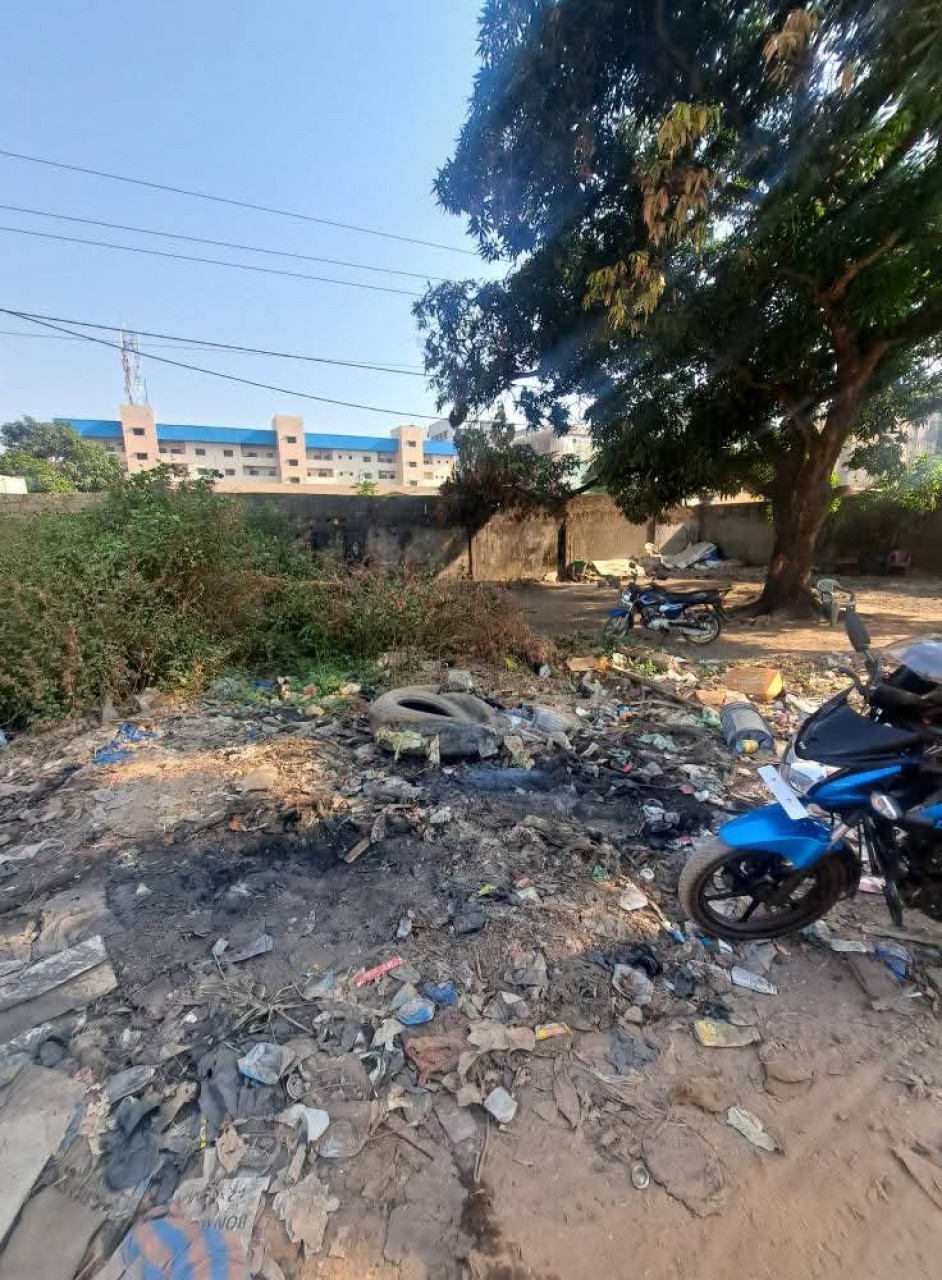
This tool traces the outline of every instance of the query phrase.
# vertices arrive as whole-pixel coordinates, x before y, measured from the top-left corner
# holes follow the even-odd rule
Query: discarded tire
[[[460,693],[440,694],[436,685],[415,685],[389,691],[371,703],[369,715],[371,727],[374,731],[381,727],[416,731],[428,737],[438,736],[441,758],[487,757],[495,755],[499,748],[504,733],[497,714],[487,703],[473,695]]]

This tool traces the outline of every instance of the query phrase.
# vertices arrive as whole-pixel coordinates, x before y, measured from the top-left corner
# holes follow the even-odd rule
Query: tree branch
[[[860,272],[881,259],[897,244],[902,235],[902,228],[896,228],[887,235],[881,244],[870,253],[848,265],[840,277],[815,297],[819,305],[830,304],[842,298],[851,282]]]
[[[683,51],[674,43],[669,34],[664,9],[666,0],[654,0],[654,24],[657,35],[663,47],[679,70],[685,75],[695,96],[700,97],[703,91],[703,78],[699,68],[689,60]]]

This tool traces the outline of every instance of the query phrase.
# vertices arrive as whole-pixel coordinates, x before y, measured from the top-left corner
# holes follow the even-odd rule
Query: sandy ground
[[[942,583],[937,578],[910,578],[894,580],[883,578],[845,578],[841,582],[856,593],[859,611],[877,644],[887,644],[918,632],[942,631]],[[599,634],[610,609],[618,607],[618,593],[611,586],[579,583],[542,584],[515,586],[511,591],[533,627],[550,635]],[[748,623],[731,617],[719,642],[702,650],[702,656],[750,659],[777,652],[819,655],[848,649],[842,623],[833,628],[821,623],[805,624],[770,618]],[[748,577],[722,579],[734,587],[726,602],[728,610],[757,597],[761,585],[759,572],[750,572]],[[673,578],[662,584],[681,591],[719,585],[719,580]],[[644,642],[679,652],[689,652],[689,646],[679,647],[676,641],[664,641],[654,632],[644,632]]]
[[[532,739],[534,789],[501,789],[499,779],[473,788],[474,769],[392,759],[371,743],[364,700],[351,696],[313,723],[289,708],[209,702],[161,709],[136,721],[154,734],[110,766],[90,759],[115,727],[71,727],[20,742],[0,759],[0,958],[14,969],[48,938],[64,893],[98,900],[117,989],[84,1010],[53,1020],[49,1065],[81,1090],[91,1148],[84,1136],[54,1156],[37,1181],[94,1206],[103,1222],[82,1277],[91,1276],[130,1225],[113,1194],[94,1180],[117,1130],[101,1091],[118,1070],[151,1063],[158,1100],[190,1087],[190,1101],[160,1138],[160,1167],[131,1218],[165,1213],[179,1177],[219,1178],[212,1128],[207,1131],[194,1095],[206,1053],[262,1039],[303,1046],[314,1075],[292,1078],[308,1104],[369,1121],[366,1144],[349,1160],[308,1152],[305,1163],[335,1197],[322,1246],[304,1255],[287,1236],[271,1194],[300,1150],[298,1136],[271,1121],[239,1120],[241,1174],[260,1169],[274,1180],[254,1225],[251,1272],[271,1280],[294,1276],[355,1280],[638,1280],[726,1280],[733,1273],[759,1280],[925,1280],[936,1275],[942,1207],[942,1037],[927,965],[940,965],[942,927],[911,913],[906,925],[920,937],[909,982],[900,986],[877,958],[861,958],[880,992],[865,991],[848,956],[790,937],[770,954],[774,996],[728,986],[675,996],[670,988],[700,961],[749,962],[664,933],[662,919],[682,927],[673,888],[696,835],[761,798],[754,760],[742,761],[676,707],[605,677],[606,693],[580,700],[573,682],[481,667],[477,683],[504,705],[536,701],[589,712],[569,752]],[[523,1028],[563,1020],[571,1032],[522,1051],[487,1053],[460,1072],[423,1076],[395,1049],[367,1097],[323,1083],[339,1063],[374,1068],[369,1045],[399,988],[391,975],[357,989],[348,976],[397,954],[429,981],[455,980],[461,1002],[393,1043],[496,1027],[489,1003],[500,990],[524,997]],[[662,963],[650,1005],[634,1006],[611,987],[612,956],[642,941]],[[501,1128],[473,1101],[462,1113],[471,1130],[457,1141],[444,1124],[462,1081],[482,1095],[500,1084],[519,1104],[514,1121]],[[888,921],[879,896],[840,904],[828,919],[835,935],[872,944]],[[703,1047],[692,1029],[719,998],[732,1025],[755,1026],[759,1042],[734,1050]],[[620,1075],[607,1055],[620,1032],[645,1039],[655,1060]],[[779,1149],[758,1150],[726,1122],[730,1105],[757,1115]],[[804,696],[825,696],[836,677],[812,663],[790,666],[789,686]],[[273,950],[232,966],[209,955],[218,938],[235,953],[266,931]],[[515,985],[514,966],[534,952],[547,961],[543,986]],[[678,813],[666,833],[648,827],[640,804],[659,800]],[[334,972],[342,1003],[304,994],[309,980]],[[633,880],[656,905],[626,915],[619,898]],[[9,1057],[0,1048],[0,1129],[10,1117]],[[592,597],[584,588],[557,588],[524,597],[570,603]],[[673,756],[639,741],[650,730],[672,734],[680,746]],[[623,770],[656,759],[665,773],[640,786]],[[804,1080],[776,1085],[765,1063],[778,1057]],[[455,921],[480,906],[484,927],[459,935]],[[76,942],[76,920],[62,924],[52,947]],[[365,835],[370,847],[351,865],[339,858]],[[605,710],[627,700],[635,713],[627,725]],[[641,1164],[651,1183],[638,1190],[631,1174]],[[37,1259],[36,1273],[54,1280],[61,1274]],[[402,918],[412,919],[411,936],[395,938]],[[33,1045],[18,1066],[34,1072]],[[904,1158],[928,1177],[920,1186]]]

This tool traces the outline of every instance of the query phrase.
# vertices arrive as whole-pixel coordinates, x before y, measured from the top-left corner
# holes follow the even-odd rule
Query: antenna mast
[[[139,336],[132,332],[127,332],[122,329],[118,332],[123,370],[126,402],[133,405],[144,405],[149,403],[147,389],[142,367]]]

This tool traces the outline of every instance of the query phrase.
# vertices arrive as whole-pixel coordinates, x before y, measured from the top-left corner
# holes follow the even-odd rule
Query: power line
[[[401,242],[414,244],[469,256],[476,257],[476,253],[472,250],[334,220],[314,216],[296,211],[281,209],[237,199],[108,172],[86,167],[15,152],[10,150],[0,149],[0,156],[83,174],[204,200],[294,219]]]
[[[314,356],[219,342],[213,340],[181,336],[146,330],[134,326],[131,331],[141,337],[154,338],[172,343],[188,344],[188,350],[217,350],[264,356],[389,373],[398,373],[410,376],[424,377],[423,372],[403,366],[380,365],[363,361],[354,361]],[[115,333],[120,326],[85,321],[39,313],[21,313],[17,313],[29,321],[46,321],[56,324],[71,325]],[[16,336],[57,340],[66,340],[54,334],[21,334]],[[83,340],[87,335],[79,334],[67,340]],[[182,350],[183,346],[169,349]]]
[[[428,275],[424,273],[372,265],[290,251],[226,241],[123,224],[13,205],[0,204],[0,209],[20,213],[104,228],[242,251],[265,254],[332,265],[384,274],[404,276],[418,279],[441,281],[444,277]]]
[[[282,276],[416,298],[422,296],[416,292],[392,287],[345,280],[274,268],[233,262],[136,246],[130,246],[29,229],[0,226],[0,232],[18,234],[70,243],[76,243],[145,255],[218,266],[244,271]]]
[[[436,415],[395,410],[388,408],[331,398],[220,372],[162,356],[147,354],[146,359],[244,385],[276,392],[288,396],[399,418],[438,421],[442,415]],[[70,336],[83,338],[87,341],[113,349],[120,350],[120,344],[90,335],[77,333],[50,322],[33,318],[27,313],[18,312],[8,308],[0,308],[0,314],[5,314]]]

